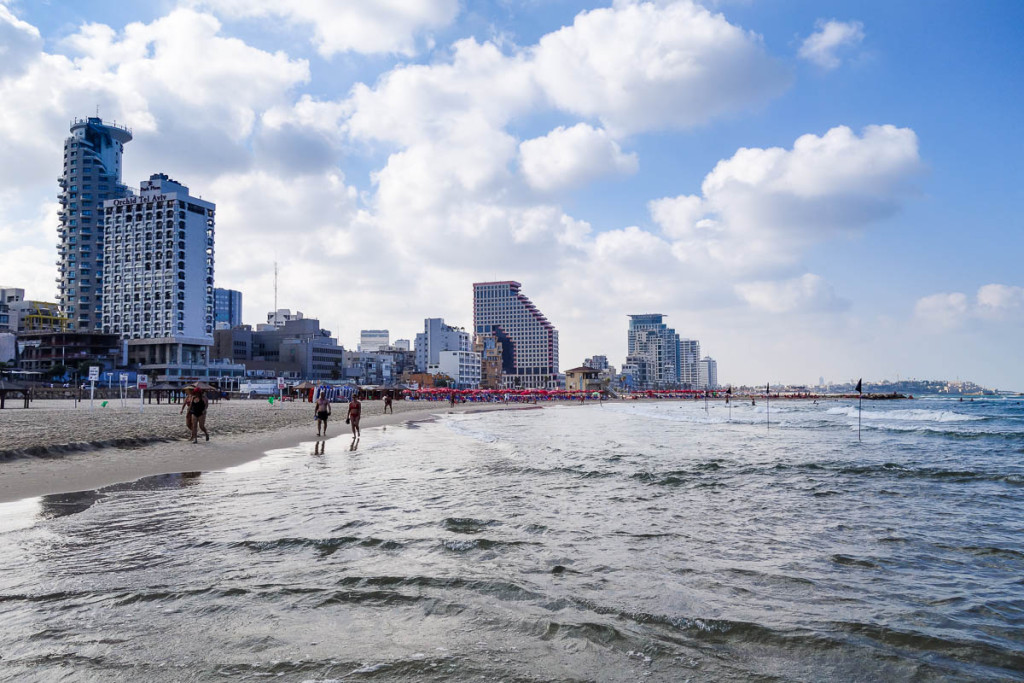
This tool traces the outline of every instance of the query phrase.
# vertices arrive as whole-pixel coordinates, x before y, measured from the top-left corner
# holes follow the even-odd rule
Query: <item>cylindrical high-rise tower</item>
[[[71,136],[65,140],[63,174],[58,180],[61,189],[59,199],[61,205],[58,250],[58,300],[64,315],[68,318],[70,330],[95,331],[102,329],[103,227],[102,201],[126,197],[131,191],[121,182],[123,144],[132,140],[132,132],[127,128],[103,123],[99,117],[90,117],[84,120],[75,119],[70,128]]]

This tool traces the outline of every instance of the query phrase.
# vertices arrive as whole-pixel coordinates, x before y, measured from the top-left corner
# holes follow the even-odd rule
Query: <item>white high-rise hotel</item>
[[[212,345],[214,292],[214,204],[191,196],[188,188],[161,174],[154,174],[140,185],[140,195],[104,201],[103,206],[105,225],[105,274],[103,288],[103,330],[129,340],[129,361],[147,364],[189,364],[206,362],[206,348]]]
[[[520,292],[521,284],[513,281],[494,282],[474,283],[474,330],[477,335],[492,336],[503,345],[502,374],[502,387],[507,388],[554,388],[558,381],[558,331],[527,297]]]

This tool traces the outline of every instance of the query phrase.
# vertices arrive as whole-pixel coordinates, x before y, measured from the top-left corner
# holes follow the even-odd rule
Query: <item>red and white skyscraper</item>
[[[507,388],[554,388],[558,380],[558,331],[527,297],[521,293],[521,283],[512,281],[474,283],[474,332],[478,335],[493,337],[502,344],[502,387]]]

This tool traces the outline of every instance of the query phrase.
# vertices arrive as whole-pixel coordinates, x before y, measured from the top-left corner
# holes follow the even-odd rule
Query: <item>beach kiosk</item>
[[[22,397],[24,402],[23,407],[28,409],[29,405],[31,391],[27,384],[8,380],[0,379],[0,409],[4,408],[8,395],[14,394]]]

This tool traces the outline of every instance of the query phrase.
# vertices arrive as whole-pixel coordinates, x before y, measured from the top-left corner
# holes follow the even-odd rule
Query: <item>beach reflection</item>
[[[103,495],[100,491],[91,490],[71,493],[44,495],[39,499],[40,503],[39,516],[44,519],[53,519],[80,513],[92,507]]]
[[[178,473],[170,473],[145,477],[135,481],[108,486],[95,490],[45,495],[39,498],[39,516],[45,519],[53,519],[84,512],[111,493],[123,491],[152,491],[164,489],[176,489],[196,485],[202,473],[198,471]]]

